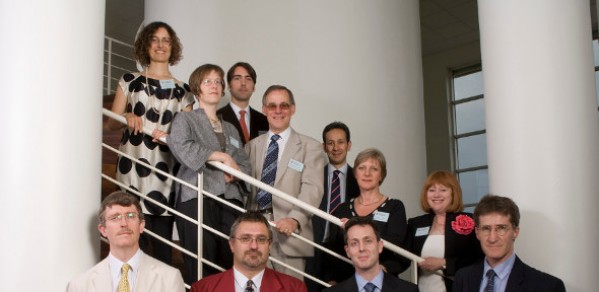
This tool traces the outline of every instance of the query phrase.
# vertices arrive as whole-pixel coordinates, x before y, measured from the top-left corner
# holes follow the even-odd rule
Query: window
[[[595,79],[596,83],[596,92],[598,107],[598,111],[599,109],[599,41],[595,38],[592,43],[593,47],[594,57]]]
[[[453,125],[454,163],[456,173],[463,191],[463,201],[469,212],[477,204],[481,197],[488,193],[488,173],[487,156],[485,115],[482,72],[478,66],[452,72],[452,95],[451,106],[453,114]]]

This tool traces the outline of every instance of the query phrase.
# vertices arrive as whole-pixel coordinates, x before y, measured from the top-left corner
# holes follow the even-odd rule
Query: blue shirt
[[[515,262],[516,255],[512,251],[512,254],[507,260],[493,268],[488,264],[486,258],[484,262],[483,278],[482,276],[481,286],[478,292],[484,292],[484,288],[486,287],[488,281],[486,274],[490,269],[494,270],[496,274],[494,278],[494,292],[502,292],[506,291],[507,282],[512,269]]]
[[[382,291],[383,282],[384,274],[383,270],[381,268],[381,271],[370,281],[365,280],[364,278],[357,273],[355,273],[355,278],[359,289],[357,290],[360,292],[365,292],[364,286],[369,282],[373,284],[377,287],[374,291]]]

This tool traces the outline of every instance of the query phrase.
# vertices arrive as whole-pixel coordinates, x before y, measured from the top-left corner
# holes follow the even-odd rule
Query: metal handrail
[[[124,42],[110,37],[105,36],[105,40],[108,42],[104,51],[106,54],[106,59],[104,63],[106,67],[106,74],[102,77],[105,77],[105,81],[106,85],[105,90],[105,95],[108,95],[112,93],[112,80],[119,80],[112,76],[112,68],[118,69],[122,71],[134,71],[129,69],[114,65],[113,62],[112,57],[115,56],[124,60],[128,60],[135,64],[135,59],[119,54],[113,52],[113,44],[116,44],[130,48],[133,48],[133,45]]]
[[[338,226],[342,225],[340,219],[287,194],[240,171],[232,168],[220,162],[214,161],[208,161],[207,163],[248,183],[269,192],[273,195],[290,202],[295,205]],[[149,168],[182,184],[241,212],[245,212],[246,210],[225,200],[198,188],[199,187],[190,184],[131,156],[117,150],[103,143],[103,146],[110,149],[115,152]],[[412,277],[412,282],[416,283],[416,263],[425,260],[420,257],[383,239],[384,247],[402,256],[411,260],[413,269]],[[291,235],[329,254],[350,264],[352,263],[348,259],[297,234],[293,233]],[[183,218],[197,225],[199,220],[195,220],[136,191],[133,192],[145,199],[147,198],[153,203],[161,206],[174,214]],[[330,284],[317,279],[303,271],[300,271],[276,259],[269,257],[269,259],[290,269],[326,287],[330,287]],[[126,125],[127,123],[125,118],[107,109],[103,109],[103,114],[121,123]],[[227,236],[201,223],[201,227],[228,240]],[[152,129],[144,125],[143,132],[148,135],[152,135]],[[107,176],[103,175],[102,176],[119,185],[128,188],[128,187]],[[162,241],[169,241],[154,234],[150,235],[158,238]],[[214,264],[202,258],[202,262],[212,265]],[[161,137],[160,141],[166,144],[166,137]],[[201,182],[201,173],[200,175],[198,182]],[[201,267],[197,270],[201,273]],[[272,225],[275,226],[272,222],[268,222]],[[198,200],[202,197],[198,195]],[[202,214],[199,209],[198,214]],[[198,236],[202,233],[198,231]],[[202,244],[199,239],[198,244]],[[176,247],[180,250],[184,248]],[[202,251],[199,247],[197,251]],[[191,253],[186,250],[186,254]],[[219,267],[219,270],[224,270]]]

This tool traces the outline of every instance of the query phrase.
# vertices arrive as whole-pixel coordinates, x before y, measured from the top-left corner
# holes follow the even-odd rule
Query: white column
[[[3,65],[0,75],[2,82],[1,99],[3,112],[0,116],[0,123],[3,127],[0,154],[3,169],[0,178],[2,205],[0,216],[2,227],[0,255],[0,274],[3,291],[64,291],[69,280],[98,262],[99,236],[96,227],[95,214],[100,202],[102,75],[102,57],[105,3],[101,1],[34,0],[30,1],[2,1],[0,8],[0,24],[3,41],[2,49]]]
[[[186,81],[193,69],[204,63],[219,64],[225,71],[237,61],[247,61],[254,66],[258,74],[256,89],[250,104],[261,111],[261,98],[267,87],[273,84],[281,84],[289,87],[296,97],[297,111],[291,122],[294,128],[321,141],[324,125],[336,120],[345,122],[351,130],[353,146],[348,158],[351,165],[357,153],[368,147],[376,147],[383,151],[388,161],[388,177],[382,186],[384,194],[403,200],[410,216],[419,213],[419,191],[426,175],[422,83],[418,1],[361,1],[357,0],[309,1],[278,1],[274,0],[254,1],[237,0],[231,1],[194,1],[176,0],[167,2],[154,0],[147,0],[146,5],[146,22],[162,20],[172,25],[179,35],[184,47],[182,63],[173,68],[174,75]]]
[[[478,2],[486,105],[490,189],[491,193],[512,197],[521,209],[521,235],[516,241],[516,252],[526,263],[563,279],[569,291],[586,291],[599,285],[596,269],[599,253],[596,247],[599,237],[598,221],[599,191],[599,132],[592,57],[589,0],[539,0],[531,1],[509,0],[495,1],[483,0]]]

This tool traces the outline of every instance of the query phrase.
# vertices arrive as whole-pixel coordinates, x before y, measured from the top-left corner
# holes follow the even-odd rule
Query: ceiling
[[[422,55],[426,56],[474,42],[479,42],[477,0],[420,0],[420,13],[422,48]],[[129,42],[133,39],[143,19],[144,9],[144,0],[130,0],[126,1],[116,0],[106,0],[106,35]],[[597,31],[597,17],[596,0],[590,0],[590,9],[594,30]]]
[[[479,42],[478,13],[476,0],[420,0],[420,15],[421,27],[422,49],[422,55],[425,56],[440,52],[473,42]],[[590,0],[590,10],[592,18],[592,25],[593,31],[597,31],[597,15],[596,0]]]

